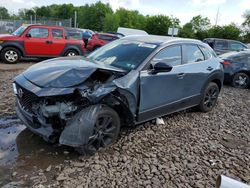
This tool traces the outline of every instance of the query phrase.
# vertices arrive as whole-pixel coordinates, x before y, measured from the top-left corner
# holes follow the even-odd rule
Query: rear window
[[[238,51],[236,50],[242,50],[246,48],[246,47],[241,44],[238,42],[229,42],[229,49],[234,50]]]
[[[214,48],[219,49],[226,49],[224,50],[228,49],[228,42],[226,41],[221,40],[217,40],[216,39]]]
[[[66,35],[67,39],[80,40],[82,40],[82,31],[73,29],[66,29]]]

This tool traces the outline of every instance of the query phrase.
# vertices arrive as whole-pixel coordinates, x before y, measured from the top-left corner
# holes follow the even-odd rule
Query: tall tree
[[[168,31],[168,28],[172,27],[172,22],[170,17],[162,15],[157,15],[159,16],[151,16],[147,18],[147,20],[145,28],[148,33],[158,35],[167,35]]]
[[[192,25],[193,29],[195,32],[199,31],[203,31],[208,29],[211,25],[210,21],[207,17],[203,17],[200,15],[193,17],[190,22]]]
[[[6,19],[10,18],[10,16],[7,9],[4,7],[0,7],[0,19]]]

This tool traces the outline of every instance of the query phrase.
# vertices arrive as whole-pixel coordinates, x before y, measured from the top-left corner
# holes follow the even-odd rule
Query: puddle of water
[[[21,122],[16,118],[12,117],[8,117],[6,118],[0,119],[0,165],[8,165],[14,162],[18,154],[16,143],[16,139],[18,134],[25,129],[25,126],[21,124]]]
[[[8,117],[0,119],[0,186],[5,184],[11,181],[11,172],[15,171],[19,174],[31,174],[35,172],[40,169],[46,169],[50,165],[55,165],[62,164],[65,160],[69,160],[76,159],[79,155],[71,148],[54,145],[48,143],[38,136],[29,131],[16,117]],[[65,151],[69,151],[69,154],[65,154]]]

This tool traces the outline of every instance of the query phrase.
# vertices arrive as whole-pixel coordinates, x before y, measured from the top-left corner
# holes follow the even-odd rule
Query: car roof
[[[204,41],[207,40],[215,40],[228,41],[233,41],[243,43],[241,41],[229,39],[215,38],[205,38]]]
[[[59,26],[46,25],[40,24],[24,24],[29,27],[32,26],[32,27],[35,26],[43,27],[54,28],[62,28],[70,30],[73,30],[82,31],[78,28],[69,27]]]
[[[128,40],[132,40],[140,42],[150,43],[159,45],[172,42],[192,42],[194,43],[205,44],[200,41],[195,39],[190,39],[174,37],[167,36],[153,35],[134,35],[130,36],[127,36],[121,39]]]

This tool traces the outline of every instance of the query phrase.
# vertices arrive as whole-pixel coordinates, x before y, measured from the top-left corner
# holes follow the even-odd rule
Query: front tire
[[[199,109],[203,112],[208,112],[212,110],[215,106],[217,102],[219,94],[219,88],[217,84],[213,82],[210,82],[205,89],[203,93],[203,96],[201,101],[198,107],[199,107]]]
[[[1,52],[1,59],[6,63],[10,64],[14,64],[18,62],[20,60],[21,54],[19,50],[15,48],[11,47],[6,47],[8,48],[4,48]]]
[[[114,143],[118,138],[120,131],[120,120],[119,116],[116,111],[115,111],[111,108],[107,106],[104,106],[98,113],[92,135],[89,138],[88,144],[85,146],[81,146],[74,149],[81,154],[91,154],[91,155],[97,152],[98,151],[108,147]]]
[[[232,86],[236,88],[245,89],[249,86],[250,80],[249,76],[247,74],[243,73],[236,73],[233,77],[232,82]]]

